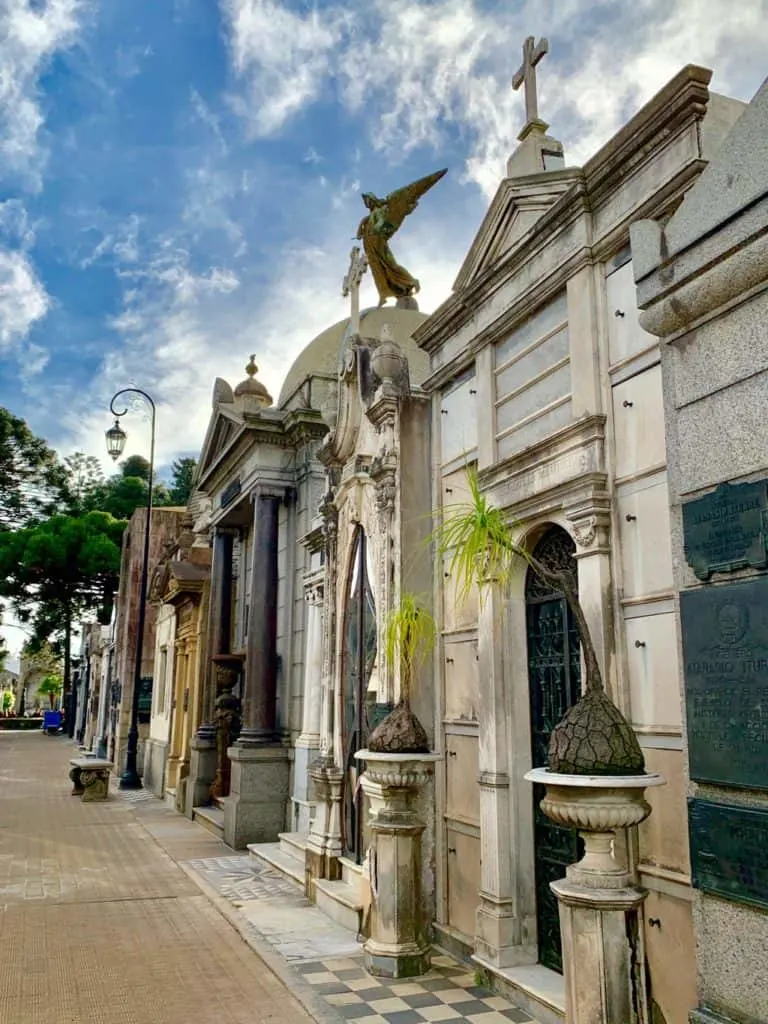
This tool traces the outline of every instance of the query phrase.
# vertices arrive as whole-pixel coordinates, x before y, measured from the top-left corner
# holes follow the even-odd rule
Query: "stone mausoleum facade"
[[[761,484],[750,499],[767,510],[761,396],[765,212],[765,92],[750,107],[709,91],[710,71],[688,65],[582,167],[569,167],[562,146],[533,108],[447,302],[428,317],[409,300],[354,314],[313,339],[290,370],[276,403],[259,381],[253,359],[237,388],[218,379],[185,532],[156,573],[155,690],[145,772],[154,791],[172,795],[177,808],[295,880],[334,919],[365,934],[372,900],[371,869],[371,812],[384,801],[355,756],[401,695],[399,672],[386,658],[386,618],[405,592],[418,594],[437,621],[438,642],[417,673],[411,701],[433,752],[415,810],[423,824],[421,883],[433,941],[468,961],[543,1024],[564,1020],[563,945],[553,883],[580,857],[578,836],[545,817],[525,772],[546,765],[549,734],[582,690],[582,661],[577,628],[564,598],[520,564],[507,588],[460,596],[449,556],[437,558],[429,537],[446,510],[468,498],[468,470],[477,471],[481,492],[514,520],[517,543],[576,584],[608,692],[635,731],[648,769],[666,782],[647,791],[652,814],[617,840],[615,853],[645,894],[642,915],[650,1021],[768,1020],[764,994],[765,896],[726,882],[728,851],[712,849],[712,821],[723,814],[758,859],[764,840],[765,739],[760,709],[743,697],[748,744],[715,774],[702,770],[699,729],[724,749],[735,739],[706,724],[702,704],[725,711],[688,664],[697,593],[752,587],[708,608],[712,637],[763,671],[761,582],[766,568],[764,524],[747,555],[715,564],[713,583],[694,574],[684,507],[722,485]],[[743,971],[732,965],[737,934],[745,955]],[[732,429],[739,439],[738,457],[724,443]]]

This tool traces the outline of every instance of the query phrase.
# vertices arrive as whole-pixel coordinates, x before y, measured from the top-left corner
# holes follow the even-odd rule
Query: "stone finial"
[[[255,362],[255,354],[251,354],[250,359],[245,369],[247,376],[234,390],[234,398],[248,398],[261,408],[269,407],[273,404],[273,400],[266,388],[256,377],[258,367]]]

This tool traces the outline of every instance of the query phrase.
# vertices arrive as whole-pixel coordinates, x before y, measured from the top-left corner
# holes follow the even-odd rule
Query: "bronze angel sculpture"
[[[370,212],[360,223],[356,237],[362,241],[368,263],[371,269],[379,295],[379,306],[383,305],[389,296],[399,299],[409,298],[420,289],[419,281],[395,260],[388,243],[400,227],[405,217],[415,210],[421,197],[446,174],[447,169],[443,169],[392,192],[383,200],[370,193],[362,193],[363,201]]]

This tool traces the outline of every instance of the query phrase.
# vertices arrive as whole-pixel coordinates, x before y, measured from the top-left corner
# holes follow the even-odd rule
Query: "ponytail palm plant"
[[[422,602],[411,593],[403,593],[397,605],[390,613],[386,621],[385,648],[387,663],[391,666],[400,665],[400,698],[395,708],[370,736],[368,746],[371,751],[395,753],[426,753],[429,749],[427,734],[411,708],[411,698],[417,668],[426,658],[434,647],[437,634],[434,618]]]
[[[443,508],[441,522],[433,535],[439,553],[448,559],[448,571],[455,580],[457,600],[465,600],[476,585],[482,602],[488,586],[507,587],[518,560],[522,559],[540,579],[562,593],[573,615],[578,629],[586,671],[584,695],[568,712],[552,733],[549,756],[551,770],[565,773],[614,775],[619,772],[639,774],[644,770],[644,760],[634,732],[607,695],[589,627],[572,580],[568,573],[544,565],[515,540],[515,522],[501,509],[491,504],[481,490],[477,472],[471,468],[467,470],[470,501]]]

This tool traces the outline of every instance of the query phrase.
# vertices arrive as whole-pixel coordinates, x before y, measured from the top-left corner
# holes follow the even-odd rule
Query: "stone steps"
[[[357,889],[342,880],[334,881],[318,878],[315,882],[315,898],[317,907],[330,918],[357,935],[361,929],[363,907]]]
[[[223,840],[224,834],[224,811],[220,808],[212,805],[210,806],[198,807],[193,809],[193,820],[197,822],[218,838]]]
[[[251,858],[258,863],[267,865],[275,869],[298,884],[303,890],[305,879],[304,859],[285,851],[282,847],[281,842],[267,843],[249,844],[247,848]]]

